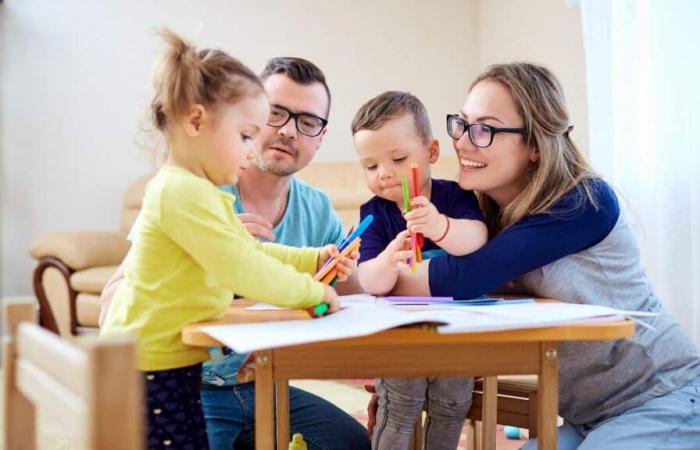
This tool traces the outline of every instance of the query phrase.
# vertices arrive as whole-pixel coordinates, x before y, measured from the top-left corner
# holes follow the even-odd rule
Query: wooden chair
[[[5,416],[4,427],[4,449],[9,450],[37,448],[36,433],[36,413],[39,408],[43,416],[60,423],[75,441],[77,448],[108,450],[119,449],[142,449],[144,445],[144,418],[142,410],[143,383],[135,367],[135,352],[133,344],[126,339],[112,340],[81,339],[73,344],[36,325],[35,306],[27,302],[6,305],[4,310],[6,337],[3,345],[5,374],[4,387]]]

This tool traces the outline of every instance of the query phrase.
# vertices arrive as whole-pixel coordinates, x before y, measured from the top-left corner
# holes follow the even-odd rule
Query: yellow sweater
[[[180,331],[189,324],[221,317],[231,302],[233,292],[244,297],[293,308],[302,308],[318,304],[322,299],[324,287],[310,276],[317,268],[318,249],[308,248],[299,249],[270,243],[261,244],[250,235],[232,210],[233,195],[218,190],[212,183],[181,168],[169,165],[163,167],[149,184],[145,193],[138,230],[125,264],[125,278],[115,294],[101,330],[101,335],[131,333],[137,340],[138,368],[143,371],[163,370],[191,365],[208,359],[208,349],[184,345],[181,341]]]

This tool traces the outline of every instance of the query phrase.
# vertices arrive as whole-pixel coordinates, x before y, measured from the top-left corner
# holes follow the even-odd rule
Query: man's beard
[[[283,177],[291,175],[297,172],[299,169],[296,164],[299,151],[294,142],[283,138],[277,138],[265,144],[263,150],[255,158],[253,162],[262,172],[268,173],[276,176]],[[293,153],[292,157],[293,161],[291,164],[274,159],[266,162],[265,155],[270,146],[281,145],[286,147]]]

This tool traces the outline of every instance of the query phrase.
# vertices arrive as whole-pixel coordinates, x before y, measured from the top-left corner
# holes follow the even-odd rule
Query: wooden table
[[[256,372],[256,450],[274,450],[276,437],[278,450],[285,450],[290,439],[289,428],[288,380],[293,379],[335,379],[389,377],[452,377],[478,374],[485,376],[484,389],[482,450],[495,450],[497,375],[538,374],[537,433],[541,449],[556,449],[558,409],[558,341],[616,340],[634,336],[634,322],[625,320],[613,322],[581,324],[532,329],[456,334],[438,334],[433,327],[421,326],[392,329],[369,336],[293,346],[255,352]],[[223,319],[205,324],[224,323],[247,323],[308,318],[305,312],[297,311],[246,311],[244,307],[250,304],[236,301]],[[183,343],[196,346],[222,345],[201,332],[198,324],[186,327],[182,333]]]

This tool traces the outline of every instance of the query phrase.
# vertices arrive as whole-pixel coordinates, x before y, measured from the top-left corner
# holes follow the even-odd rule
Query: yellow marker
[[[289,443],[288,450],[307,450],[307,445],[303,439],[303,435],[299,433],[295,433],[293,436],[292,441]]]

